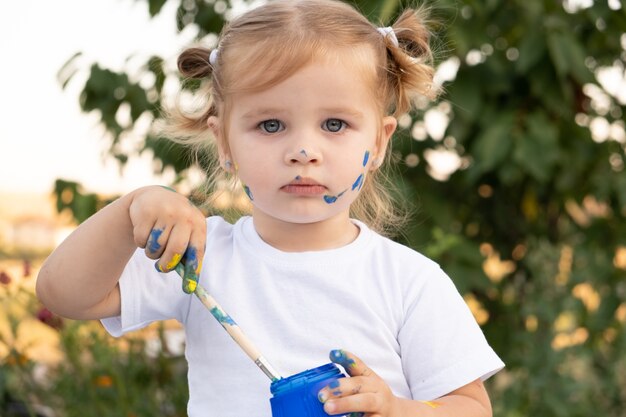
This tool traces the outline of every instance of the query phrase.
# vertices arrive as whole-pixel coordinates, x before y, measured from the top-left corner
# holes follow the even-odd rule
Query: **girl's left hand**
[[[388,417],[396,415],[398,400],[384,380],[368,367],[357,357],[351,353],[343,350],[334,350],[329,353],[331,361],[340,365],[348,372],[351,378],[340,378],[319,391],[318,397],[320,401],[324,403],[324,409],[326,413],[332,415],[364,412],[366,417]]]

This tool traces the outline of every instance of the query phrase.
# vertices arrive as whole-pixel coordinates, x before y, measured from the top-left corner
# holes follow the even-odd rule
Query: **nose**
[[[317,164],[321,162],[321,155],[319,151],[312,149],[308,149],[303,147],[299,147],[288,151],[285,155],[285,162],[290,165],[297,164]]]

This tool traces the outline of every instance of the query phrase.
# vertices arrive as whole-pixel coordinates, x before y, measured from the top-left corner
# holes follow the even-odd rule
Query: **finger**
[[[176,223],[167,236],[167,241],[163,243],[164,247],[159,260],[155,264],[155,268],[160,272],[168,272],[176,268],[181,261],[188,245],[191,233],[191,229],[186,223]]]
[[[363,361],[353,354],[347,351],[340,349],[330,351],[329,357],[331,361],[342,366],[350,376],[364,376],[366,377],[376,375],[374,371],[367,367]]]
[[[350,378],[339,378],[330,382],[327,386],[321,389],[318,394],[318,398],[320,402],[324,403],[331,399],[344,397],[346,396],[360,394],[358,393],[369,391],[375,391],[375,387],[370,384],[367,384],[368,380],[362,377],[352,377]],[[369,385],[366,388],[365,385]]]
[[[185,293],[190,294],[196,290],[199,279],[199,263],[197,255],[197,249],[193,246],[187,247],[187,249],[183,258],[184,260],[184,267],[183,284],[182,288]]]
[[[147,257],[151,259],[156,259],[160,258],[163,253],[165,248],[165,244],[168,240],[171,228],[166,226],[159,227],[153,227],[150,232],[147,239],[145,247],[145,252]]]
[[[139,248],[146,249],[152,231],[155,225],[154,219],[147,221],[142,219],[133,224],[133,236],[135,244]]]
[[[165,273],[169,272],[173,270],[178,266],[181,261],[183,256],[181,252],[174,252],[168,256],[164,255],[161,259],[155,262],[155,267],[157,271]]]
[[[202,228],[193,230],[190,238],[190,242],[184,255],[185,265],[183,279],[183,291],[187,293],[193,293],[197,287],[197,285],[202,267],[202,261],[204,256],[205,242],[205,236],[206,232],[204,227]]]
[[[375,393],[368,392],[341,398],[329,399],[324,405],[324,410],[328,415],[344,414],[357,415],[362,416],[362,413],[378,413],[381,408],[381,397]]]

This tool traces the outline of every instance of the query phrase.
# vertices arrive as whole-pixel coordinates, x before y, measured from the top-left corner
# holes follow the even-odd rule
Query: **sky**
[[[147,56],[156,53],[172,60],[191,38],[177,35],[174,18],[177,2],[168,2],[162,13],[150,20],[146,2],[131,0],[31,0],[27,1],[4,1],[0,5],[0,192],[48,193],[52,191],[54,180],[58,178],[81,182],[87,191],[107,194],[124,193],[143,185],[169,182],[167,175],[163,178],[152,175],[150,156],[132,161],[121,174],[117,162],[103,158],[107,142],[103,137],[103,130],[97,127],[95,115],[86,115],[79,110],[78,96],[81,85],[74,81],[63,91],[57,79],[57,72],[69,58],[79,51],[84,53],[79,62],[86,69],[96,60],[103,66],[116,70],[122,69],[127,58],[132,55]]]

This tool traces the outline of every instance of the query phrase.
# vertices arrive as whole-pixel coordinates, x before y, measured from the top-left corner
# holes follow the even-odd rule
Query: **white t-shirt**
[[[375,233],[356,220],[361,232],[356,240],[341,248],[321,251],[293,253],[283,252],[265,243],[256,232],[251,217],[243,217],[233,226],[217,216],[207,218],[207,246],[199,282],[237,323],[276,370],[284,377],[328,363],[329,350],[340,348],[354,353],[387,382],[396,395],[417,400],[431,400],[446,394],[478,378],[486,379],[505,366],[488,344],[474,318],[452,282],[437,264],[415,251]],[[165,274],[155,271],[153,262],[139,249],[127,265],[120,280],[121,296],[121,316],[102,320],[107,330],[115,336],[140,328],[154,321],[174,318],[184,324],[186,341],[185,353],[189,366],[188,379],[190,395],[188,413],[190,417],[270,417],[270,381],[236,344],[196,297],[182,293],[181,278],[174,272]]]

